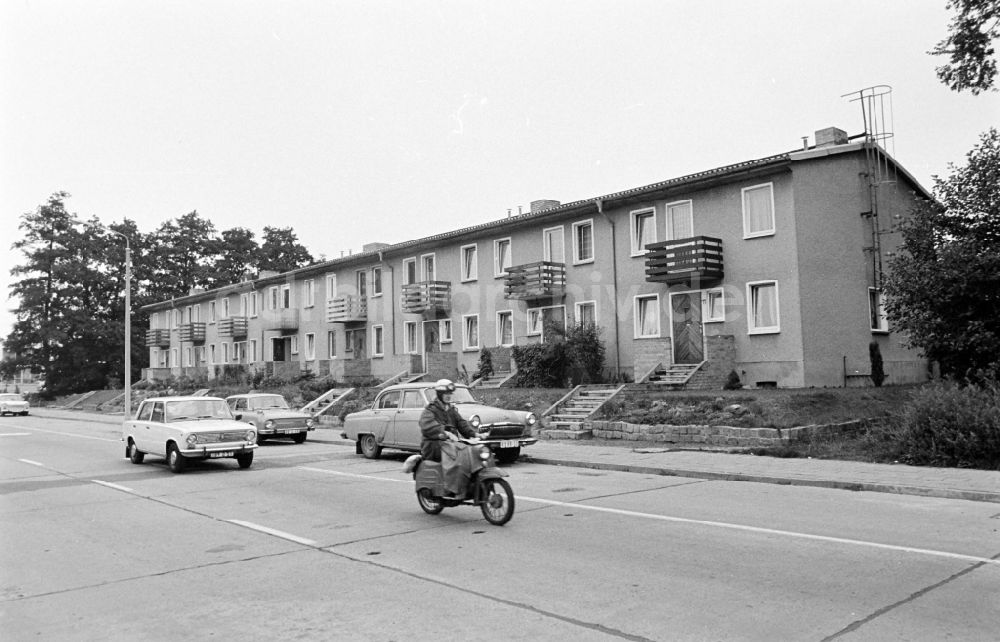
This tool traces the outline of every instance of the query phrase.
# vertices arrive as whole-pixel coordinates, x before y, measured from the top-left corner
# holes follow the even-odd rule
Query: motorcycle
[[[479,506],[486,521],[498,526],[506,523],[512,518],[515,506],[514,495],[509,484],[504,478],[508,474],[496,466],[494,457],[489,447],[467,439],[456,440],[467,445],[472,451],[472,468],[464,494],[452,496],[446,494],[442,463],[420,459],[413,471],[418,503],[425,512],[432,515],[439,514],[445,508],[463,505]]]

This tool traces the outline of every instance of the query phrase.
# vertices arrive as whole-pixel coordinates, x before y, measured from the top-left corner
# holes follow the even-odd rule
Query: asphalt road
[[[490,526],[474,508],[459,507],[431,517],[419,510],[410,479],[400,472],[402,456],[365,461],[348,446],[310,442],[301,445],[273,442],[260,447],[252,469],[240,471],[233,460],[205,462],[174,476],[158,458],[132,466],[113,426],[30,417],[0,419],[0,638],[7,640],[174,640],[178,638],[226,640],[420,640],[424,639],[555,640],[996,640],[1000,626],[1000,518],[996,504],[817,488],[679,478],[519,463],[506,467],[517,498],[517,514],[505,527]]]

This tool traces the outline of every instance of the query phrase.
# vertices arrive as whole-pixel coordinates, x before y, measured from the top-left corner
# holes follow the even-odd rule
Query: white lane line
[[[32,460],[24,459],[19,459],[18,461],[28,464],[43,468],[48,468],[47,466],[41,463]]]
[[[39,432],[63,436],[112,442],[121,442],[122,438],[114,438],[116,439],[96,437],[89,435],[84,435],[64,432],[39,429],[33,429],[34,432]]]
[[[310,539],[304,538],[256,524],[239,520],[224,520],[226,521],[253,530],[264,533],[310,547],[317,547],[318,545],[316,541]]]
[[[705,526],[803,539],[858,546],[955,559],[977,563],[1000,565],[1000,559],[994,559],[935,550],[895,545],[866,541],[750,526],[741,524],[685,518],[589,505],[516,495],[517,500],[575,509],[586,510],[654,520]],[[328,474],[392,482],[408,482],[408,480],[398,480],[366,475],[347,473],[307,467],[299,467],[306,470]]]
[[[368,475],[342,472],[304,466],[299,466],[300,469],[323,474],[356,478],[388,482],[412,483],[412,478],[406,479],[392,479]]]
[[[96,480],[90,480],[94,483],[110,488],[128,493],[135,494],[135,491],[132,489],[124,486],[118,485],[113,483],[94,479]]]
[[[20,432],[18,433],[0,433],[0,437],[15,436],[28,436],[32,434],[28,432]]]

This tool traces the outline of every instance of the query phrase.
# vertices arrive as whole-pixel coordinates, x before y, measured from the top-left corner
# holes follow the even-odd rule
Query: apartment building
[[[527,213],[400,243],[366,245],[362,252],[281,274],[262,273],[255,279],[146,306],[149,315],[150,379],[183,374],[217,376],[225,369],[256,370],[287,377],[307,370],[343,381],[385,380],[403,374],[458,378],[474,371],[483,348],[505,367],[512,346],[544,341],[551,324],[591,323],[601,328],[610,371],[640,382],[663,368],[681,363],[719,389],[733,370],[747,387],[832,387],[861,384],[869,371],[869,343],[878,343],[890,384],[926,380],[929,365],[886,323],[880,290],[886,258],[900,242],[894,225],[927,193],[906,170],[869,139],[851,141],[841,129],[818,130],[813,146],[576,202],[534,201]]]

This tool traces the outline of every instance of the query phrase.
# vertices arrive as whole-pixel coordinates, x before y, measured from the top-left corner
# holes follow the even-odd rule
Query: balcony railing
[[[192,323],[181,324],[178,328],[180,341],[198,343],[203,343],[206,338],[206,323],[202,322],[190,322]]]
[[[248,333],[248,322],[246,316],[235,316],[218,320],[218,333],[220,337],[245,337]]]
[[[363,322],[367,320],[367,298],[350,295],[341,295],[333,298],[327,301],[327,323],[335,323]]]
[[[509,267],[505,279],[505,298],[510,299],[526,299],[524,300],[565,296],[565,263],[542,261]]]
[[[701,284],[720,280],[724,277],[722,240],[717,238],[698,236],[650,244],[646,245],[646,280],[652,282],[662,282],[668,284]]]
[[[149,329],[146,333],[146,347],[170,347],[170,330],[166,329]]]
[[[402,285],[401,290],[401,307],[404,313],[432,313],[440,311],[446,312],[451,310],[451,283],[447,281],[423,281],[420,282]]]
[[[299,326],[299,310],[291,308],[280,308],[278,309],[266,310],[262,311],[261,316],[264,330],[297,330]]]

